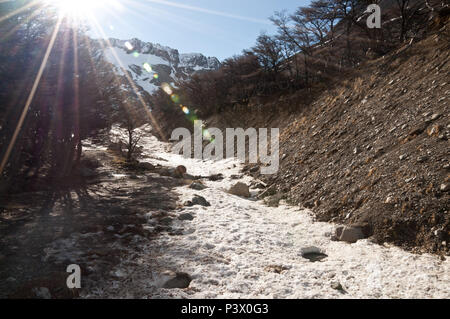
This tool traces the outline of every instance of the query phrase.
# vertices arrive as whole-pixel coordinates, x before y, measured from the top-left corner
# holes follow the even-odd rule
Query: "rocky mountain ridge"
[[[207,57],[200,53],[192,53],[182,54],[176,49],[149,42],[145,42],[135,38],[129,40],[109,39],[110,46],[103,50],[106,60],[114,65],[118,74],[123,75],[125,70],[137,84],[146,91],[151,94],[157,90],[163,83],[173,83],[179,80],[186,79],[197,72],[216,70],[220,67],[221,63],[216,57]]]

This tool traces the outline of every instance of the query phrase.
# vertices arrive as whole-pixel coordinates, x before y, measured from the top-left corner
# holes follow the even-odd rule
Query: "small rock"
[[[156,167],[152,164],[147,162],[141,162],[143,163],[139,163],[139,168],[143,169],[144,170],[154,170],[155,168]]]
[[[162,286],[162,288],[169,289],[183,289],[188,288],[192,279],[187,273],[179,272],[166,271],[163,275],[164,279]]]
[[[283,196],[281,193],[278,193],[278,194],[271,196],[265,198],[264,201],[267,206],[272,207],[278,207],[279,205],[279,203]]]
[[[310,260],[311,262],[315,262],[320,261],[329,256],[325,254],[322,249],[319,248],[314,246],[310,246],[312,247],[306,247],[301,249],[301,256],[306,259]]]
[[[266,267],[265,266],[265,271],[269,272],[273,272],[278,274],[282,274],[285,271],[289,270],[289,268],[281,265],[270,265]]]
[[[442,192],[446,192],[449,191],[450,187],[450,184],[441,184],[440,189]]]
[[[405,154],[401,155],[399,157],[400,160],[403,160],[407,158],[407,155]]]
[[[411,136],[415,136],[419,135],[425,131],[428,125],[429,124],[425,122],[415,126],[414,128],[410,130],[409,135]]]
[[[87,178],[89,178],[97,176],[97,172],[92,169],[85,167],[81,167],[80,166],[79,171],[80,176]]]
[[[212,205],[203,197],[198,195],[194,195],[194,197],[191,201],[187,201],[185,204],[185,206],[193,206],[198,205],[208,207]]]
[[[428,157],[426,156],[420,156],[417,158],[417,162],[420,163],[422,163],[428,160]]]
[[[441,115],[437,113],[436,113],[431,116],[431,120],[433,120],[433,121],[438,119]]]
[[[251,183],[251,187],[257,189],[265,189],[267,186],[267,184],[259,180],[255,180]]]
[[[178,216],[179,221],[180,220],[185,221],[192,221],[194,219],[193,215],[192,215],[188,213],[185,213]]]
[[[224,178],[222,174],[215,174],[210,176],[207,178],[211,181],[219,181],[224,179]]]
[[[159,220],[161,221],[159,221],[162,225],[166,225],[166,226],[170,225],[173,221],[174,220],[170,217],[165,217]]]
[[[342,283],[336,282],[332,282],[331,284],[331,288],[339,291],[343,293],[345,293],[346,292],[342,285],[340,284]]]
[[[192,182],[189,187],[190,188],[196,190],[203,190],[207,188],[206,186],[199,182]]]
[[[250,197],[249,187],[245,184],[241,182],[238,182],[238,183],[231,187],[229,191],[228,191],[230,194],[242,197],[246,197],[246,198]]]
[[[42,299],[51,299],[51,295],[49,289],[45,287],[40,287],[38,288],[33,288],[32,290],[34,294],[35,294],[37,298]]]
[[[250,169],[249,171],[252,173],[255,173],[259,171],[259,166],[256,166],[251,168]]]

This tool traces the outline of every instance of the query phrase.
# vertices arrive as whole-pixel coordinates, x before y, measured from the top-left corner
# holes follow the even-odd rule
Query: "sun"
[[[89,14],[93,13],[95,10],[106,9],[111,3],[116,1],[100,0],[45,0],[45,4],[46,3],[57,8],[59,13],[65,16],[75,18],[85,18]]]

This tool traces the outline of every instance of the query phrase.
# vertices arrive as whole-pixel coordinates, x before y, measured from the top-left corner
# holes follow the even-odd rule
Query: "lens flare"
[[[174,103],[178,104],[179,102],[179,96],[177,94],[173,94],[171,95],[171,99]]]
[[[134,53],[133,51],[133,55],[136,59],[137,58],[141,55],[136,51]]]
[[[165,83],[162,83],[161,87],[164,91],[166,94],[171,95],[173,94],[173,91],[169,84]]]
[[[159,77],[160,76],[156,73],[153,75],[154,79],[158,79]]]
[[[126,48],[130,51],[133,50],[134,47],[133,46],[130,42],[126,41],[128,42],[124,42],[126,43],[124,44]]]
[[[203,135],[206,139],[210,139],[211,137],[211,136],[208,130],[206,129],[203,130]]]
[[[146,71],[150,73],[151,71],[152,73],[152,68],[149,63],[145,63],[144,62],[143,67]]]
[[[186,114],[189,114],[190,112],[190,111],[187,107],[183,106],[185,107],[182,107],[182,111]]]

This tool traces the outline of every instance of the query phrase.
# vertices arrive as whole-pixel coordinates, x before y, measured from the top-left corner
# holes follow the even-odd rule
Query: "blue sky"
[[[254,43],[257,36],[263,31],[274,34],[275,30],[268,19],[274,12],[286,9],[292,13],[297,7],[308,4],[310,0],[166,0],[116,0],[122,4],[117,8],[112,7],[108,10],[97,8],[94,13],[107,36],[123,39],[129,39],[135,37],[145,41],[158,43],[178,49],[182,53],[199,52],[209,56],[215,56],[222,60],[235,54],[241,53],[243,49],[251,47]]]

